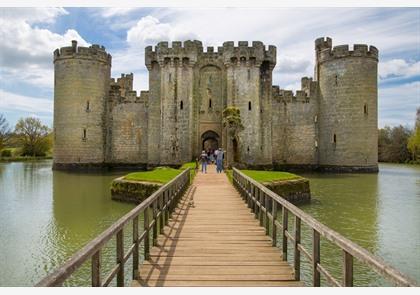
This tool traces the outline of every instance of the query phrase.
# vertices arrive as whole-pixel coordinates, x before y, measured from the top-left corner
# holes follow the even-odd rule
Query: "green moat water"
[[[131,209],[133,205],[112,201],[110,197],[109,187],[112,179],[126,173],[68,173],[51,170],[52,160],[34,162],[0,163],[0,286],[31,286],[62,263],[76,251]],[[420,167],[388,164],[381,164],[379,174],[305,174],[311,181],[312,203],[301,207],[317,219],[385,260],[420,283]],[[321,261],[339,278],[341,271],[341,252],[331,245],[322,240]],[[376,274],[355,262],[355,279],[357,285],[386,285]],[[68,285],[89,285],[89,263],[72,277]],[[115,241],[111,240],[103,254],[105,272],[112,267],[104,261],[113,262]],[[303,280],[310,282],[310,270],[308,265],[303,264]],[[310,236],[303,226],[303,240],[306,247],[310,250]],[[130,233],[128,229],[125,234],[128,248]]]

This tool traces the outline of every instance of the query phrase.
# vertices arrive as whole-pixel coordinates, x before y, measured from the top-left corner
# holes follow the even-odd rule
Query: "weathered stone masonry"
[[[333,47],[331,38],[320,38],[315,41],[316,64],[314,78],[302,78],[301,90],[294,93],[272,85],[272,72],[276,63],[276,47],[266,46],[261,42],[239,42],[237,47],[231,40],[215,50],[212,46],[204,50],[201,41],[172,42],[171,48],[167,42],[161,42],[155,47],[150,46],[145,48],[145,63],[149,73],[149,91],[141,91],[139,97],[133,89],[133,74],[123,74],[117,80],[110,77],[111,57],[102,46],[78,47],[74,40],[71,46],[54,51],[55,79],[54,116],[55,144],[54,155],[54,168],[59,169],[86,167],[137,167],[144,168],[160,165],[178,165],[194,159],[204,147],[221,147],[226,150],[227,164],[248,167],[287,169],[299,168],[351,171],[377,171],[377,73],[378,51],[374,46],[355,45],[351,51],[347,45]],[[222,122],[222,112],[227,105],[239,108],[244,129],[235,139],[230,138]]]

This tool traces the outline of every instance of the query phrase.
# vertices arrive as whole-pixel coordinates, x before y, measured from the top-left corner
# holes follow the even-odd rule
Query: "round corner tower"
[[[72,166],[92,166],[104,164],[105,159],[106,113],[109,87],[111,64],[111,57],[105,50],[104,46],[94,45],[87,47],[77,47],[77,41],[72,41],[72,46],[54,50],[54,132],[55,136],[54,157],[54,168],[68,168]]]
[[[373,46],[355,44],[351,52],[348,45],[342,45],[333,47],[331,38],[320,38],[315,41],[316,60],[315,75],[319,84],[319,158],[319,164],[322,168],[355,171],[377,171],[378,167],[377,124],[378,117],[377,112],[378,90],[377,81],[378,49]]]

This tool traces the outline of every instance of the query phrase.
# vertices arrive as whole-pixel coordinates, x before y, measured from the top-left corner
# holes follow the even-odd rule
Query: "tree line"
[[[0,157],[23,156],[29,156],[33,157],[42,156],[46,156],[51,150],[53,146],[53,136],[51,130],[37,118],[29,117],[20,119],[12,130],[9,125],[5,117],[0,113]],[[417,109],[414,130],[401,125],[393,127],[386,126],[378,130],[378,158],[379,162],[409,163],[416,163],[420,164],[420,107]],[[226,122],[230,120],[225,119]]]
[[[393,127],[386,126],[378,131],[378,158],[379,162],[409,163],[416,163],[420,164],[420,108],[417,108],[414,130],[401,125]]]
[[[23,118],[19,119],[13,129],[9,125],[5,117],[0,113],[0,156],[4,158],[9,157],[38,157],[47,156],[53,145],[52,138],[53,138],[51,130],[46,125],[42,124],[40,119],[32,117]]]

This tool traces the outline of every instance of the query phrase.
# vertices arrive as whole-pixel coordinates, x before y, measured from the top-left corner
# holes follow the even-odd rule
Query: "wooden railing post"
[[[255,201],[254,202],[254,215],[255,219],[258,219],[258,207],[257,202],[259,202],[258,197],[260,189],[257,187],[255,187],[254,193],[254,197]]]
[[[150,249],[149,238],[149,207],[146,207],[144,211],[144,229],[145,233],[144,242],[144,258],[145,260],[149,260],[150,257],[149,253]]]
[[[123,229],[122,229],[117,232],[116,239],[117,253],[116,257],[116,261],[119,266],[119,268],[117,274],[117,286],[119,287],[123,287],[124,285],[124,246]]]
[[[91,265],[91,283],[92,287],[100,287],[101,285],[101,271],[100,273],[101,265],[101,251],[99,250],[92,256]]]
[[[133,220],[133,242],[134,246],[133,253],[133,278],[134,280],[138,278],[139,258],[139,243],[138,239],[139,235],[138,226],[138,216],[135,216]]]
[[[262,191],[260,191],[259,194],[259,200],[260,204],[259,211],[259,222],[260,226],[263,226],[263,218],[264,220],[263,212],[262,208],[264,207],[265,197],[265,193]]]
[[[315,287],[319,287],[320,285],[320,273],[317,268],[317,266],[320,262],[320,235],[314,228],[313,230],[313,251],[312,255],[313,278],[313,286]]]
[[[272,205],[272,220],[271,224],[272,228],[272,246],[276,247],[277,243],[277,227],[275,223],[275,222],[277,219],[277,202],[274,200],[272,200],[273,204]]]
[[[299,248],[301,237],[301,219],[297,216],[295,216],[295,227],[294,225],[295,230],[295,234],[294,239],[295,237],[294,248],[294,262],[295,276],[295,280],[299,281],[300,279],[300,262],[301,264],[300,256],[300,252],[298,246]]]
[[[282,208],[282,247],[283,257],[283,261],[287,261],[287,250],[288,242],[286,232],[288,229],[288,210],[287,210],[284,205]]]
[[[353,285],[353,256],[344,250],[343,251],[343,286],[348,287],[352,287]]]
[[[159,210],[160,214],[159,219],[159,233],[162,234],[164,233],[164,212],[163,214],[164,198],[165,192],[161,192],[163,193],[159,196]]]
[[[265,196],[265,205],[264,203],[265,211],[265,234],[268,235],[269,235],[269,215],[268,217],[269,209],[269,201],[272,199],[268,196]]]
[[[153,203],[153,218],[154,222],[153,227],[153,246],[156,246],[157,244],[158,230],[157,225],[158,227],[157,212],[158,214],[157,207],[157,201],[156,199]]]
[[[169,204],[168,206],[169,201],[172,197],[173,189],[170,187],[169,187],[166,195],[165,202],[166,207],[165,214],[165,225],[168,225],[169,223]]]

